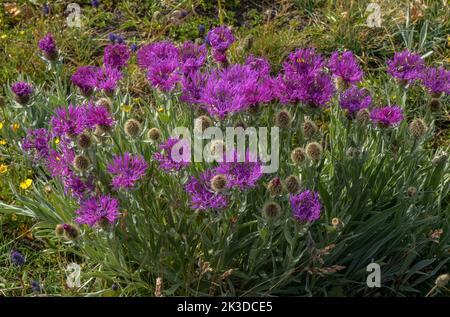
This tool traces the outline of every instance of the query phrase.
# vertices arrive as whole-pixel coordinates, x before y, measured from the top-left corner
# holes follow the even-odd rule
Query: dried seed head
[[[23,105],[27,104],[30,99],[30,95],[23,95],[21,96],[15,95],[15,99],[19,104]]]
[[[207,116],[203,115],[195,119],[195,127],[198,131],[202,131],[202,132],[213,125],[213,121]]]
[[[55,235],[58,237],[62,237],[64,233],[64,224],[57,224],[55,228]]]
[[[280,214],[281,212],[281,208],[279,204],[273,201],[269,201],[264,204],[262,212],[265,217],[271,219],[277,218]]]
[[[104,125],[96,125],[95,127],[94,134],[97,136],[102,136],[102,135],[111,131],[111,127]]]
[[[111,111],[112,107],[112,101],[108,98],[101,98],[95,102],[95,105],[98,106],[103,107],[107,109],[109,110],[107,111]]]
[[[283,185],[280,178],[279,177],[275,177],[268,183],[267,188],[271,196],[278,196],[282,195],[283,191]]]
[[[90,147],[92,143],[92,140],[90,136],[86,133],[83,133],[79,135],[77,141],[77,146],[81,149],[86,149]]]
[[[351,147],[347,149],[346,154],[348,157],[353,158],[357,157],[361,154],[360,150],[354,147]]]
[[[300,186],[300,181],[298,177],[294,175],[291,175],[287,177],[284,182],[287,190],[290,194],[295,194],[299,192],[301,185]]]
[[[339,218],[335,217],[333,219],[332,217],[331,223],[334,229],[340,229],[342,225],[342,223]]]
[[[247,110],[250,115],[255,116],[259,113],[260,108],[259,104],[257,104],[250,106]]]
[[[427,131],[427,127],[424,121],[423,120],[418,118],[419,119],[414,119],[409,125],[409,129],[411,134],[416,138],[419,138],[423,136]]]
[[[74,159],[73,164],[76,169],[80,171],[85,171],[89,168],[90,164],[90,163],[87,157],[83,155],[76,155]]]
[[[450,274],[446,273],[448,274],[443,274],[437,277],[437,279],[435,281],[435,285],[439,287],[445,287],[448,283],[450,279]]]
[[[411,197],[413,197],[417,195],[417,188],[412,186],[407,189],[407,194]]]
[[[148,132],[147,135],[148,139],[155,142],[161,139],[161,133],[159,129],[155,128],[151,128]]]
[[[322,147],[319,143],[315,142],[310,142],[306,147],[306,153],[309,159],[310,158],[311,160],[315,160],[317,161],[321,159],[322,153],[323,151]]]
[[[67,240],[71,240],[71,241],[75,240],[79,237],[80,233],[80,232],[79,228],[75,225],[68,224],[64,224],[63,226],[64,230],[64,236]]]
[[[306,154],[304,149],[300,147],[296,147],[291,153],[291,159],[294,164],[298,165],[304,162],[306,158]]]
[[[227,184],[227,180],[225,175],[219,174],[217,174],[211,178],[211,188],[216,192],[220,192],[224,190]]]
[[[50,185],[46,185],[44,188],[45,193],[47,194],[51,194],[53,190],[51,186]]]
[[[438,165],[447,161],[448,157],[448,154],[444,152],[440,154],[435,156],[432,161],[432,164],[437,165]]]
[[[290,127],[291,122],[292,118],[290,113],[284,109],[276,114],[276,118],[275,122],[276,126],[277,126],[282,129],[286,129]]]
[[[305,120],[305,121],[302,126],[303,133],[307,139],[310,139],[317,133],[318,129],[316,125],[313,121],[309,120]]]
[[[124,126],[124,130],[127,136],[132,137],[130,138],[135,138],[140,134],[141,130],[141,125],[138,120],[132,119],[130,119],[126,121]]]
[[[362,109],[361,109],[357,112],[356,117],[357,122],[361,124],[365,124],[369,122],[370,120],[370,113],[368,109],[364,108]]]
[[[436,98],[432,98],[429,104],[429,107],[432,112],[438,112],[441,108],[441,104],[440,99]]]

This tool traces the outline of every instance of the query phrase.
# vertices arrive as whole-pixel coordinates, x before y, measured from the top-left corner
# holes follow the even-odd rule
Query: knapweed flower
[[[208,170],[200,175],[200,179],[196,179],[195,177],[191,177],[185,186],[186,191],[190,197],[190,204],[191,208],[196,210],[219,209],[225,209],[228,205],[228,198],[222,194],[214,192],[211,187],[211,180],[214,174],[211,170]]]
[[[250,55],[246,60],[245,65],[247,65],[251,70],[256,72],[259,76],[260,77],[265,78],[269,76],[271,71],[271,67],[269,62],[265,58],[261,57],[256,57],[252,55]]]
[[[322,71],[323,67],[325,63],[321,55],[317,53],[314,48],[301,48],[303,49],[298,49],[294,52],[290,53],[287,59],[283,64],[283,69],[287,77],[298,75],[316,74]]]
[[[331,77],[325,73],[321,72],[316,74],[309,74],[303,77],[303,81],[301,82],[299,91],[298,92],[298,99],[304,103],[314,107],[326,107],[328,102],[330,101],[335,91],[335,88],[332,81]]]
[[[112,94],[116,88],[119,81],[122,77],[121,72],[117,69],[109,67],[101,67],[103,68],[98,68],[95,74],[94,80],[95,86],[98,89],[105,91],[106,94]]]
[[[104,50],[104,59],[103,59],[105,67],[109,67],[121,70],[127,63],[130,57],[130,50],[127,45],[123,44],[112,44],[106,46]]]
[[[113,157],[113,161],[107,166],[107,171],[113,175],[112,181],[112,185],[114,190],[124,189],[128,189],[134,187],[137,181],[145,175],[148,165],[144,159],[140,156],[133,156],[126,152],[122,155],[117,155]]]
[[[270,201],[265,203],[262,209],[262,215],[269,219],[274,219],[278,217],[280,215],[281,211],[281,207],[277,202],[273,201]]]
[[[387,107],[373,109],[370,115],[372,122],[376,123],[383,127],[390,127],[395,125],[402,121],[404,117],[402,113],[402,109],[398,106],[385,106]]]
[[[220,26],[215,28],[214,28],[208,32],[207,36],[207,40],[208,42],[215,51],[221,52],[225,52],[231,45],[235,40],[235,39],[232,32],[228,27],[224,26]]]
[[[245,153],[245,157],[241,157],[237,151],[234,151],[233,156],[230,158],[226,157],[226,152],[224,155],[224,159],[214,171],[215,174],[221,174],[225,176],[227,180],[226,188],[231,188],[235,187],[241,189],[241,190],[254,187],[259,179],[262,177],[263,173],[262,165],[257,159],[257,158],[248,151]]]
[[[332,54],[328,63],[328,66],[333,74],[333,75],[338,77],[348,84],[353,84],[358,82],[362,80],[363,76],[363,72],[358,64],[351,51],[346,51],[340,55],[337,51]]]
[[[115,122],[111,114],[106,106],[90,103],[86,108],[86,123],[89,128],[93,128],[99,126],[103,131],[107,131],[111,129]]]
[[[20,266],[24,265],[26,261],[25,258],[19,251],[13,250],[12,252],[11,250],[10,256],[11,262],[15,265]]]
[[[167,171],[178,171],[183,168],[189,165],[190,161],[190,155],[191,153],[187,150],[190,148],[186,140],[182,139],[174,138],[170,138],[164,143],[159,145],[160,150],[162,151],[154,153],[153,158],[159,162],[159,166],[162,170]],[[177,152],[173,147],[177,145]]]
[[[290,195],[290,202],[294,217],[299,220],[303,222],[311,222],[316,220],[320,218],[321,206],[318,195],[317,193],[309,190],[307,190],[295,195]]]
[[[79,201],[83,200],[94,192],[94,186],[93,177],[88,177],[85,181],[79,176],[70,171],[69,171],[63,179],[64,191],[66,195],[70,195]]]
[[[71,80],[73,84],[79,88],[84,95],[89,95],[95,87],[95,82],[96,75],[98,68],[94,66],[82,66],[77,68],[76,72],[71,76]]]
[[[436,68],[428,67],[430,68],[425,68],[420,77],[422,83],[427,89],[432,96],[439,97],[442,93],[450,94],[450,72],[442,67]]]
[[[169,42],[164,41],[146,45],[140,48],[137,53],[137,62],[139,66],[144,69],[148,69],[152,67],[155,67],[168,61],[175,62],[179,61],[179,51],[173,44]]]
[[[45,157],[49,154],[50,149],[49,144],[51,137],[50,132],[43,128],[37,129],[34,130],[30,128],[27,133],[27,136],[23,139],[22,144],[22,149],[27,152],[32,154],[35,160],[39,160]]]
[[[34,280],[32,281],[30,286],[32,291],[38,293],[40,293],[42,290],[41,283],[40,285],[39,281]]]
[[[75,152],[71,145],[71,141],[66,138],[62,138],[58,146],[58,150],[51,149],[49,153],[46,158],[46,164],[48,169],[53,177],[66,177],[72,173],[72,164],[75,157]]]
[[[86,108],[83,106],[78,106],[70,104],[68,107],[60,107],[55,110],[55,115],[51,118],[50,122],[52,127],[55,134],[61,136],[65,135],[71,138],[73,138],[77,136],[83,132],[87,126],[86,117]]]
[[[424,62],[420,55],[412,53],[408,50],[403,50],[405,51],[395,53],[393,58],[387,61],[388,68],[387,72],[395,78],[403,82],[411,82],[417,79],[419,79],[424,67]]]
[[[198,45],[190,41],[186,41],[181,48],[180,51],[181,69],[184,74],[189,74],[198,70],[202,67],[206,60],[207,50],[205,45]]]
[[[351,87],[340,94],[340,104],[341,108],[348,110],[349,114],[353,115],[357,112],[362,109],[367,108],[371,105],[372,99],[368,90],[364,88],[360,89],[355,86]]]
[[[147,72],[147,78],[153,86],[163,91],[168,91],[172,90],[180,79],[178,69],[179,63],[176,61],[172,61],[170,60],[155,66],[150,67]]]
[[[38,44],[39,48],[43,53],[46,58],[50,60],[54,60],[57,56],[57,51],[56,44],[54,40],[53,35],[49,32],[46,36],[39,40]]]
[[[24,82],[15,82],[11,87],[12,92],[15,94],[16,99],[19,103],[24,104],[28,101],[30,97],[33,92],[33,87],[31,84]]]
[[[102,226],[106,224],[114,224],[119,216],[119,202],[117,199],[113,198],[108,195],[104,195],[96,197],[92,197],[81,203],[80,208],[74,212],[79,216],[74,220],[78,223],[82,224],[86,224],[92,227],[96,225]]]
[[[206,75],[199,71],[184,75],[181,81],[182,87],[182,91],[181,100],[186,103],[191,104],[199,104],[201,99],[204,87],[205,87],[207,75]]]

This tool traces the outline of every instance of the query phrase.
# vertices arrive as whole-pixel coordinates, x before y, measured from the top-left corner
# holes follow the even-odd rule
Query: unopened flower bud
[[[306,158],[306,154],[304,149],[300,147],[296,147],[291,153],[291,159],[294,164],[298,165],[304,162]]]
[[[409,125],[409,129],[411,134],[416,138],[419,138],[423,136],[427,131],[427,127],[425,123],[422,119],[414,119]]]
[[[290,194],[294,194],[298,193],[301,187],[299,178],[298,177],[294,175],[291,175],[287,177],[284,182],[287,190]]]
[[[316,142],[311,142],[313,143],[309,143],[306,147],[306,153],[309,159],[317,161],[320,160],[322,155],[323,150],[321,145],[320,144]]]
[[[263,215],[267,218],[272,219],[276,218],[280,215],[281,211],[281,208],[279,204],[273,201],[268,201],[270,202],[266,202],[263,207]]]
[[[124,129],[126,135],[132,138],[135,138],[140,134],[141,130],[141,125],[138,120],[132,119],[130,119],[125,122]]]
[[[286,129],[290,127],[292,118],[291,114],[287,111],[286,110],[282,110],[276,114],[276,118],[275,122],[276,126],[282,129]]]

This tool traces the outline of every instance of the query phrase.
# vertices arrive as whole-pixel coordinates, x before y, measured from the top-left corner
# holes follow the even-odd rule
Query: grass
[[[124,36],[128,43],[140,44],[167,37],[179,41],[187,39],[195,40],[199,36],[197,28],[200,23],[208,26],[222,23],[233,25],[239,41],[232,49],[231,55],[233,60],[240,61],[249,54],[267,57],[273,66],[279,66],[288,53],[298,47],[313,46],[326,55],[335,50],[350,49],[358,56],[367,76],[377,104],[393,92],[388,91],[380,84],[387,79],[379,75],[384,72],[384,61],[396,51],[408,47],[424,54],[431,50],[435,53],[426,58],[429,65],[449,65],[449,8],[438,1],[420,1],[412,5],[405,1],[382,1],[383,25],[381,29],[370,29],[364,24],[367,16],[365,9],[370,1],[288,1],[274,5],[272,1],[263,2],[190,0],[186,1],[164,1],[165,5],[150,1],[124,1],[114,7],[111,1],[103,1],[100,9],[91,8],[88,1],[83,2],[82,28],[67,28],[63,11],[69,1],[59,2],[52,7],[52,13],[49,17],[42,14],[39,6],[27,1],[17,1],[12,7],[0,6],[0,51],[7,56],[0,67],[0,82],[5,83],[0,89],[0,105],[11,83],[24,74],[46,89],[53,75],[49,73],[35,51],[37,40],[48,32],[54,32],[59,47],[64,52],[66,68],[64,76],[70,74],[77,66],[101,62],[102,49],[108,42],[108,33],[113,32]],[[101,296],[134,295],[134,290],[120,287],[118,292],[111,291],[111,278],[106,282],[98,277],[100,270],[105,270],[94,263],[84,262],[75,245],[61,243],[53,238],[51,229],[42,230],[41,224],[14,215],[0,215],[0,296],[32,296],[40,295],[29,288],[34,279],[43,285],[42,295],[54,295],[69,296],[93,294]],[[3,154],[0,162],[9,163],[8,171],[0,175],[0,197],[3,202],[14,203],[11,185],[17,189],[18,184],[35,172],[32,167]],[[66,287],[67,265],[73,261],[82,265],[86,286],[79,290],[72,290]],[[436,123],[436,130],[432,146],[448,148],[450,137],[448,112]],[[133,87],[132,96],[155,106],[156,101],[148,97],[148,88],[140,73],[134,71],[130,80]],[[17,118],[6,116],[4,109],[0,111],[0,121],[3,125],[1,139],[13,140],[24,134],[22,127],[15,133],[10,127],[20,123]],[[20,250],[27,258],[26,264],[20,268],[11,264],[9,257],[11,249]],[[425,101],[425,97],[415,93],[406,101],[415,105],[408,117],[414,117],[414,109],[418,109]],[[406,261],[412,263],[418,258],[422,250],[405,250]],[[393,272],[388,279],[395,282],[397,272],[403,269],[400,262],[392,266]],[[355,240],[348,243],[363,253],[362,243]],[[423,268],[427,269],[433,262],[420,262],[417,273]],[[189,14],[183,19],[175,18],[180,10],[186,10]],[[397,291],[407,290],[406,281],[399,281]],[[9,143],[2,146],[2,153],[8,153]],[[344,257],[346,251],[344,247],[337,255]],[[118,272],[106,271],[111,277]],[[334,290],[338,294],[343,291],[338,287]],[[381,237],[390,232],[378,232]],[[334,263],[337,258],[331,258],[328,263]],[[431,280],[427,285],[429,290],[433,284]],[[412,273],[410,277],[421,279]],[[448,231],[444,237],[448,240]]]

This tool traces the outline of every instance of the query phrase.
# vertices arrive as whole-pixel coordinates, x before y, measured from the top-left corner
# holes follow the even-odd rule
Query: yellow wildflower
[[[164,108],[162,107],[161,106],[158,110],[159,113],[160,111],[160,113],[164,112]]]
[[[0,164],[0,174],[3,174],[7,172],[8,170],[8,166],[4,164]]]
[[[3,129],[3,122],[0,122],[0,130]]]
[[[4,40],[5,39],[9,36],[6,34],[2,34],[0,37],[0,39]]]
[[[127,112],[127,113],[131,111],[132,107],[132,105],[124,104],[121,105],[121,109],[123,112]]]
[[[24,35],[25,33],[25,31],[23,30],[19,32],[20,35]]]
[[[26,180],[20,183],[20,188],[25,190],[29,188],[29,186],[30,188],[33,182],[32,179],[26,179]]]
[[[12,125],[12,129],[14,133],[16,133],[20,127],[20,124],[19,123],[15,123]]]
[[[6,145],[7,143],[7,141],[5,140],[0,140],[0,145]]]

